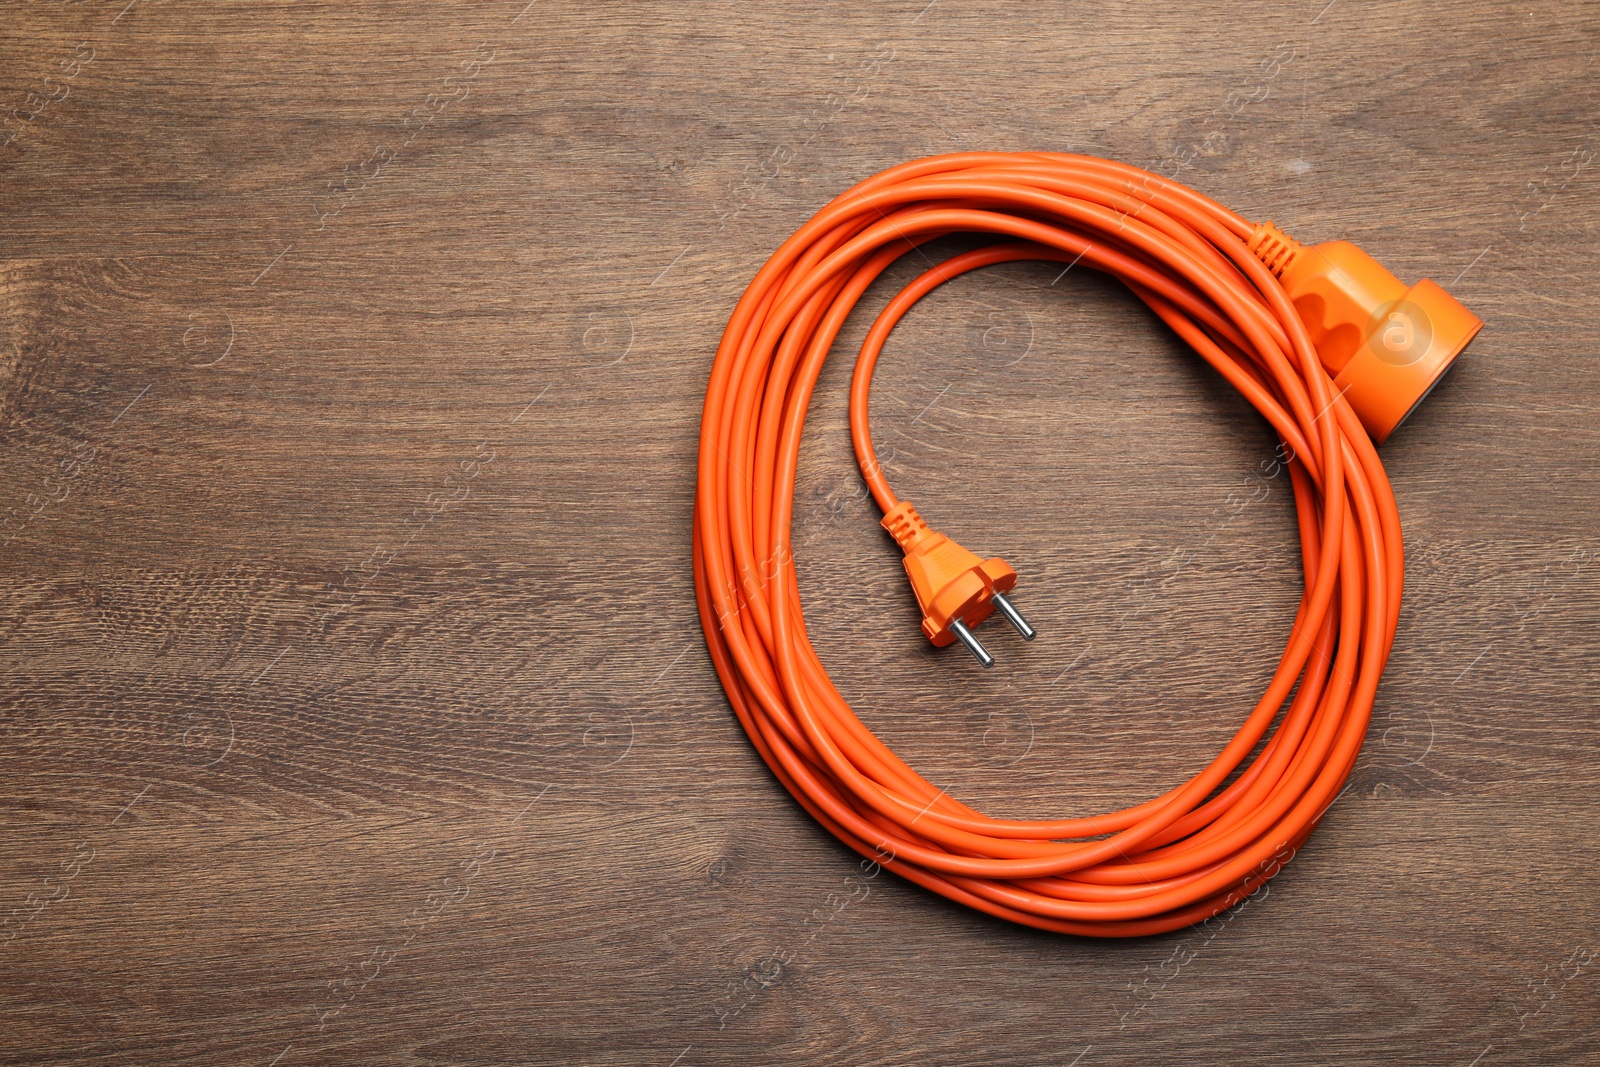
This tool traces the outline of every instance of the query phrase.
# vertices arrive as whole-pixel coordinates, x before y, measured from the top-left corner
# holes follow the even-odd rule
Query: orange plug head
[[[922,628],[934,646],[944,647],[959,639],[985,667],[993,666],[993,659],[970,632],[999,608],[1024,637],[1031,640],[1035,633],[1004,595],[1016,586],[1017,573],[999,557],[984,560],[942,534],[932,530],[909,502],[901,501],[884,516],[882,523],[904,550],[904,566],[923,615]]]
[[[1364,251],[1349,242],[1333,241],[1305,248],[1268,222],[1258,225],[1248,247],[1278,276],[1304,323],[1323,365],[1374,441],[1380,444],[1421,402],[1484,323],[1432,281],[1425,279],[1408,288]]]

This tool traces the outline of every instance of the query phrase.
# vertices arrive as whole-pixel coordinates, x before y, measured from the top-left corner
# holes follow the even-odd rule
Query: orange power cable
[[[1137,168],[1091,157],[1052,153],[965,153],[918,160],[884,171],[833,199],[776,251],[746,289],[721,339],[706,395],[700,441],[693,553],[699,609],[711,656],[735,713],[761,757],[804,808],[849,847],[927,888],[998,917],[1049,930],[1091,936],[1135,936],[1180,928],[1226,909],[1272,876],[1310,834],[1346,780],[1362,743],[1400,611],[1403,555],[1396,502],[1372,440],[1388,432],[1365,426],[1315,347],[1330,324],[1304,321],[1288,289],[1294,259],[1311,255],[1267,224],[1256,226],[1192,190]],[[1230,743],[1193,779],[1137,806],[1104,815],[1037,821],[990,818],[949,796],[906,765],[863,724],[836,689],[808,639],[796,582],[790,534],[798,453],[807,405],[835,336],[865,290],[898,256],[954,232],[995,234],[999,243],[955,256],[913,280],[879,315],[863,345],[849,398],[853,443],[863,477],[902,546],[930,639],[941,645],[959,638],[984,659],[970,629],[998,606],[1027,637],[1032,634],[1005,596],[1017,577],[1000,559],[984,561],[930,530],[888,485],[870,440],[866,405],[873,367],[892,327],[920,297],[961,272],[1016,259],[1079,263],[1118,277],[1259,410],[1286,446],[1303,547],[1305,591],[1271,682]]]

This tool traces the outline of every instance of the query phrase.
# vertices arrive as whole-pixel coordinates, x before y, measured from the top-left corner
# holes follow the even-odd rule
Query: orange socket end
[[[903,548],[905,569],[923,616],[922,629],[934,646],[945,647],[959,639],[986,668],[994,661],[970,632],[999,608],[1025,638],[1032,639],[1033,630],[1004,596],[1016,586],[1017,573],[1000,558],[983,559],[942,534],[932,530],[909,502],[901,501],[885,515],[881,523]]]
[[[1325,368],[1374,441],[1381,444],[1425,398],[1484,323],[1435,283],[1425,279],[1408,288],[1366,252],[1349,242],[1333,241],[1305,248],[1268,222],[1258,225],[1248,246],[1279,279],[1302,319]]]

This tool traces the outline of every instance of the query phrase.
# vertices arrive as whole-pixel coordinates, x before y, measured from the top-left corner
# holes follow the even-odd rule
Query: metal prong
[[[995,660],[962,621],[958,619],[949,623],[952,631],[960,641],[972,654],[985,669],[994,667]]]
[[[1031,641],[1036,637],[1036,632],[1029,624],[1017,608],[1002,593],[994,593],[991,599],[1021,636],[1026,640]]]

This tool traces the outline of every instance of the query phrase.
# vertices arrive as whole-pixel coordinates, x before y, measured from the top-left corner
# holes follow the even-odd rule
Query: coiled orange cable
[[[720,342],[703,409],[693,549],[697,597],[709,650],[734,711],[761,757],[805,809],[849,847],[927,888],[998,917],[1049,930],[1089,936],[1135,936],[1180,928],[1226,909],[1271,877],[1308,837],[1343,785],[1361,746],[1400,610],[1403,558],[1398,509],[1376,450],[1353,411],[1335,390],[1280,282],[1246,245],[1256,227],[1191,189],[1140,169],[1097,158],[1055,153],[966,153],[921,159],[884,171],[833,199],[774,253],[745,291]],[[1022,258],[1078,263],[1117,276],[1260,411],[1286,446],[1303,547],[1305,590],[1272,681],[1229,744],[1191,780],[1141,804],[1109,814],[1038,821],[990,818],[953,798],[908,767],[861,722],[834,686],[807,637],[790,544],[794,484],[805,411],[834,338],[863,292],[899,255],[954,231],[1002,235],[997,244],[955,256],[912,281],[876,318],[856,366],[850,402],[853,443],[866,484],[885,511],[898,502],[874,456],[866,415],[870,377],[886,337],[904,312],[934,287],[966,270]]]

